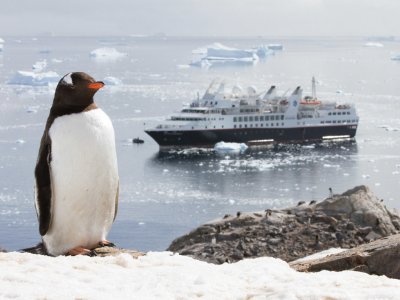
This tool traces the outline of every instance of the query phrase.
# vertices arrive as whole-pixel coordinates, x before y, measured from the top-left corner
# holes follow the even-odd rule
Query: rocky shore
[[[185,235],[174,240],[167,250],[208,262],[218,264],[233,262],[252,257],[269,256],[279,258],[289,262],[329,248],[353,248],[380,238],[392,235],[400,232],[400,217],[399,213],[386,207],[383,201],[379,199],[365,186],[358,186],[339,195],[334,195],[320,202],[313,201],[309,203],[301,202],[295,207],[277,210],[268,210],[251,213],[244,213],[238,212],[235,216],[227,215],[222,218],[205,224]]]
[[[283,259],[288,262],[292,268],[302,272],[315,272],[323,270],[339,271],[350,270],[365,272],[370,274],[385,275],[392,278],[400,279],[400,215],[396,210],[388,209],[382,200],[378,199],[366,186],[358,186],[339,195],[332,195],[320,202],[312,201],[310,203],[300,202],[294,207],[276,210],[268,209],[264,211],[249,213],[238,212],[235,216],[226,215],[222,218],[205,224],[185,235],[174,240],[167,250],[211,263],[218,264],[234,262],[247,258],[267,256]],[[112,247],[102,247],[93,250],[95,256],[113,256],[124,253],[136,258],[146,254],[135,250],[123,249]],[[296,260],[330,248],[339,248],[350,249],[326,257],[308,260]],[[41,243],[34,247],[26,249],[23,251],[39,254],[45,254]],[[6,252],[1,247],[0,252]]]

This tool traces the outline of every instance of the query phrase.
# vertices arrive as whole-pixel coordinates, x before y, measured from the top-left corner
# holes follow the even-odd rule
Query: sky
[[[0,12],[0,36],[27,35],[40,35],[47,34],[81,36],[93,35],[97,36],[120,35],[148,35],[163,33],[172,36],[393,36],[400,36],[400,0],[394,0],[95,0],[71,0],[65,1],[43,0],[15,0],[2,2]]]

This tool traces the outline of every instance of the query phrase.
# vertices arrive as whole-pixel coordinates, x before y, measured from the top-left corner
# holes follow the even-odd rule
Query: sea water
[[[115,127],[120,179],[119,213],[108,237],[119,246],[144,250],[165,250],[172,240],[205,222],[239,211],[254,211],[295,205],[299,201],[321,200],[329,196],[329,187],[337,194],[357,185],[367,184],[388,207],[400,208],[398,188],[400,184],[400,118],[400,64],[389,58],[400,51],[400,41],[383,42],[384,47],[365,47],[367,40],[363,38],[184,38],[162,37],[3,37],[6,41],[0,60],[0,246],[10,250],[31,246],[40,241],[34,202],[34,170],[40,140],[53,98],[55,85],[45,86],[26,86],[9,84],[19,70],[32,71],[32,66],[38,62],[45,68],[40,72],[53,71],[61,76],[72,71],[85,71],[98,80],[108,79],[110,83],[96,94],[95,100],[111,118]],[[317,95],[320,99],[355,103],[360,119],[359,126],[355,141],[330,142],[300,145],[280,145],[263,149],[249,149],[243,153],[222,155],[209,150],[190,150],[159,153],[158,145],[144,133],[144,128],[153,125],[203,93],[213,78],[223,79],[228,83],[246,87],[252,85],[260,92],[275,84],[283,94],[299,85],[310,95],[312,75],[317,79]],[[285,49],[254,64],[219,64],[207,68],[189,67],[193,50],[214,43],[219,42],[227,46],[245,49],[269,43],[282,43]],[[114,57],[94,57],[89,54],[98,48],[113,48],[121,54]],[[131,142],[136,136],[144,139],[145,143],[138,145]]]

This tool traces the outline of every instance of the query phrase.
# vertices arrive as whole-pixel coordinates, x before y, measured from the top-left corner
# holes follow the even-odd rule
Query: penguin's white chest
[[[59,117],[55,119],[49,131],[51,142],[51,162],[50,166],[52,187],[52,220],[49,230],[43,239],[50,254],[57,255],[62,254],[71,249],[78,246],[92,248],[97,245],[99,241],[104,240],[111,227],[114,218],[116,197],[118,190],[118,174],[114,131],[110,119],[100,108],[85,112]]]

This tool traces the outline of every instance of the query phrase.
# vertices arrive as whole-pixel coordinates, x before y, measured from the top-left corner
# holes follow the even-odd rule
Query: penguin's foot
[[[72,249],[67,252],[67,255],[73,256],[80,255],[86,255],[91,256],[91,250],[81,247],[77,247]]]
[[[113,247],[117,246],[113,243],[107,240],[102,240],[104,241],[100,241],[98,245],[100,246],[98,247]]]

